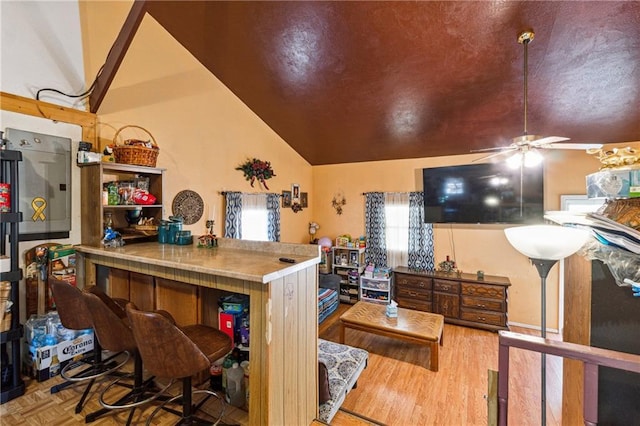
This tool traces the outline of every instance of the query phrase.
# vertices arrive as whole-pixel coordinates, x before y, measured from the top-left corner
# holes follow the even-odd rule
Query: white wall
[[[77,1],[0,1],[0,38],[1,42],[0,73],[0,91],[33,99],[38,89],[48,87],[54,88],[66,93],[76,93],[84,91],[84,72],[79,14]],[[7,127],[70,138],[72,142],[72,210],[71,214],[72,228],[69,239],[54,240],[63,244],[80,242],[81,227],[80,218],[80,170],[75,164],[75,154],[83,132],[80,126],[55,122],[51,120],[0,110],[0,130],[4,131]],[[68,107],[84,109],[83,103],[56,94],[42,93],[40,100]],[[24,252],[44,241],[20,242],[20,267],[24,269]],[[25,302],[24,285],[20,285],[20,302],[21,322],[25,321]]]
[[[43,88],[53,88],[68,94],[77,94],[86,91],[85,84],[79,11],[78,1],[0,1],[1,38],[0,91],[31,98],[35,98],[37,91]],[[51,92],[41,92],[40,100],[84,110],[82,102]]]

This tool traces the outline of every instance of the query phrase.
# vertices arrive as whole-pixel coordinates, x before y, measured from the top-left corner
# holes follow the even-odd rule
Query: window
[[[409,199],[407,193],[387,193],[385,196],[385,240],[387,252],[387,263],[389,267],[394,267],[407,264],[407,259],[409,243]]]
[[[257,241],[280,241],[280,225],[279,194],[249,194],[237,192],[225,192],[226,207],[225,210],[225,223],[224,234],[225,238],[232,238]]]
[[[242,240],[269,241],[268,236],[268,213],[265,205],[263,206],[246,206],[243,199],[242,220],[241,218],[242,230]]]

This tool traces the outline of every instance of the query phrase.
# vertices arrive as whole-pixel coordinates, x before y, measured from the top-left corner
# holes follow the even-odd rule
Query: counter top
[[[266,283],[320,263],[320,246],[315,245],[248,241],[220,238],[217,248],[200,248],[195,245],[180,245],[160,244],[155,242],[132,244],[117,248],[109,248],[80,245],[75,246],[76,250],[81,253],[125,260],[129,261],[178,269],[257,282]],[[296,263],[286,263],[279,261],[280,256],[294,259]]]

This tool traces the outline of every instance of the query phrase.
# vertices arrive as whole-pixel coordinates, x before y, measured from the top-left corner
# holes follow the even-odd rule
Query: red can
[[[0,183],[0,212],[4,213],[11,212],[10,184],[9,183]]]

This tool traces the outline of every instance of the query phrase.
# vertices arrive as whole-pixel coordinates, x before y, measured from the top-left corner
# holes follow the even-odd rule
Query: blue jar
[[[169,222],[165,220],[161,220],[159,225],[158,228],[158,242],[161,244],[165,244],[169,242],[169,238],[170,224]]]
[[[182,218],[172,218],[170,223],[169,224],[169,228],[168,243],[171,244],[176,244],[177,242],[177,238],[178,232],[182,230],[182,225],[183,223]]]

